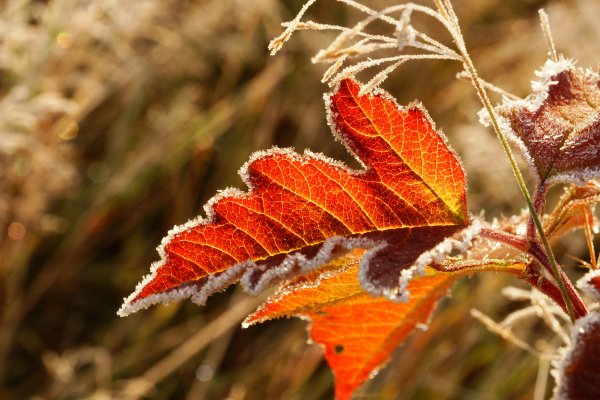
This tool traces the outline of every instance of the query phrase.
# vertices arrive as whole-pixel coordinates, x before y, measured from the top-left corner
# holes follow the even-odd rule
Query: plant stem
[[[565,275],[563,271],[559,269],[561,276],[565,283],[565,290],[567,294],[568,302],[565,300],[559,287],[540,274],[539,270],[535,270],[535,264],[530,263],[522,279],[545,294],[552,299],[568,313],[567,304],[571,304],[575,319],[585,316],[588,312],[586,306],[573,286]],[[480,233],[481,236],[504,244],[529,255],[540,265],[545,269],[551,272],[551,268],[550,261],[547,254],[538,242],[528,239],[506,232],[490,228],[484,228]]]
[[[463,273],[486,272],[490,272],[490,271],[511,273],[520,277],[522,274],[523,269],[515,266],[524,265],[526,263],[522,260],[492,259],[478,260],[467,260],[452,261],[448,264],[433,264],[429,266],[439,272],[460,274]]]
[[[544,213],[545,205],[545,196],[547,188],[544,183],[539,183],[537,186],[533,201],[534,208],[537,215],[541,215]],[[532,216],[530,214],[530,218],[527,224],[527,237],[531,240],[536,240],[536,226]]]
[[[541,220],[536,210],[522,174],[518,167],[507,139],[504,133],[501,129],[486,91],[480,80],[475,67],[468,53],[457,21],[451,20],[449,22],[456,27],[457,32],[451,32],[461,54],[463,59],[464,66],[470,77],[478,95],[490,118],[492,126],[509,160],[510,165],[522,194],[527,204],[532,218],[541,240],[549,259],[553,277],[556,281],[560,290],[561,295],[566,305],[568,314],[572,322],[576,321],[573,309],[563,277],[560,273],[559,268],[549,243],[543,229]],[[444,15],[448,15],[448,12],[436,2],[440,11]]]
[[[527,269],[522,279],[527,282],[532,286],[552,299],[566,312],[566,304],[563,299],[559,289],[552,281],[541,275],[539,273],[532,263],[530,264]],[[574,303],[574,313],[576,318],[580,318],[586,315],[588,312],[584,302],[579,297],[577,293],[572,299],[578,299],[572,303]],[[571,287],[572,291],[576,293],[575,289]]]
[[[576,319],[587,314],[588,310],[585,304],[572,284],[562,269],[558,269],[565,284],[569,299],[574,308],[574,313]],[[549,272],[551,272],[549,260],[545,252],[536,241],[530,241],[530,254],[534,256],[539,263]]]
[[[593,240],[593,232],[592,228],[593,220],[593,215],[588,206],[583,206],[583,210],[585,218],[585,232],[586,240],[588,248],[590,255],[590,262],[592,269],[596,269],[598,267],[597,262]]]
[[[565,282],[559,271],[559,267],[547,238],[544,232],[541,220],[535,209],[535,207],[522,175],[517,165],[505,135],[502,131],[497,120],[487,94],[479,81],[476,71],[468,55],[465,59],[465,65],[468,69],[480,97],[491,119],[493,127],[505,151],[522,194],[526,202],[537,231],[548,256],[553,276],[557,283],[566,306],[571,321],[575,322],[575,317],[572,305],[568,295]]]

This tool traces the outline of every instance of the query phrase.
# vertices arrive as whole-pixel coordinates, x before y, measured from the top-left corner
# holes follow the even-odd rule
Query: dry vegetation
[[[311,65],[308,60],[323,44],[324,33],[297,34],[277,57],[268,58],[267,42],[281,32],[280,22],[291,19],[303,2],[271,0],[139,1],[7,0],[0,8],[0,399],[72,399],[76,398],[313,399],[332,397],[331,376],[316,347],[308,347],[302,321],[277,321],[242,331],[238,322],[260,302],[231,289],[211,299],[203,309],[188,303],[153,308],[122,320],[115,315],[117,308],[157,256],[154,248],[168,229],[200,213],[205,201],[221,188],[242,185],[235,172],[253,151],[274,145],[308,148],[349,161],[342,147],[331,140],[325,122],[321,94],[327,87],[319,82],[324,67]],[[429,332],[415,335],[409,345],[399,351],[389,367],[361,391],[363,398],[442,399],[531,398],[538,371],[538,360],[492,334],[468,315],[475,306],[498,320],[520,305],[503,301],[498,291],[508,281],[500,275],[486,275],[460,284],[434,320]],[[596,66],[600,52],[599,3],[593,0],[551,1],[456,0],[455,7],[463,24],[465,37],[482,77],[518,95],[526,95],[533,70],[543,63],[547,52],[537,18],[537,8],[545,7],[550,16],[558,49],[584,65]],[[455,80],[456,65],[430,61],[402,66],[383,86],[404,103],[420,97],[464,159],[469,176],[471,210],[493,216],[518,210],[522,202],[494,135],[477,124],[478,103],[468,83]],[[346,24],[358,15],[325,0],[310,8],[310,18]],[[534,321],[520,333],[531,342],[552,338],[542,324]],[[570,255],[581,256],[584,246],[577,234],[561,245]],[[392,1],[372,1],[374,9]]]

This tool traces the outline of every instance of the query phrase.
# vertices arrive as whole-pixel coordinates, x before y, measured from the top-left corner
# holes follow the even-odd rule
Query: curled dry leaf
[[[505,131],[524,154],[540,183],[550,185],[560,182],[570,182],[582,185],[600,174],[600,75],[592,70],[576,68],[571,61],[562,59],[558,61],[547,61],[541,70],[536,73],[541,80],[532,84],[532,94],[523,100],[515,100],[505,99],[503,104],[496,107]]]
[[[202,305],[208,296],[239,280],[250,293],[257,293],[273,282],[315,269],[350,249],[366,249],[360,263],[361,286],[375,295],[384,295],[393,300],[406,299],[406,293],[398,288],[403,270],[405,278],[463,243],[446,238],[469,225],[465,188],[465,176],[461,164],[440,133],[436,131],[426,111],[417,105],[401,109],[387,93],[359,95],[360,83],[344,79],[333,93],[325,96],[329,120],[335,135],[364,166],[363,170],[352,170],[341,163],[310,152],[300,155],[290,150],[277,148],[255,154],[239,172],[250,190],[246,193],[228,188],[205,205],[207,219],[200,217],[174,229],[164,238],[159,249],[161,260],[153,264],[151,272],[125,301],[118,314],[123,316],[159,302],[190,297]],[[471,231],[462,238],[466,241],[476,233]]]
[[[555,363],[555,368],[553,372],[557,381],[554,391],[555,399],[560,400],[593,399],[600,399],[600,313],[592,312],[576,322],[572,330],[571,343],[563,352],[561,359]]]
[[[550,238],[558,238],[573,230],[585,227],[586,222],[595,227],[598,222],[594,214],[590,211],[600,200],[600,186],[596,181],[592,181],[583,186],[574,186],[567,188],[554,209],[546,218],[545,223],[545,233]]]
[[[243,323],[244,327],[269,320],[284,317],[289,317],[308,312],[314,312],[326,306],[330,306],[342,301],[346,301],[364,293],[358,281],[357,267],[366,250],[360,249],[355,249],[324,265],[319,269],[297,277],[281,286],[275,294],[259,307],[257,311],[247,317]]]

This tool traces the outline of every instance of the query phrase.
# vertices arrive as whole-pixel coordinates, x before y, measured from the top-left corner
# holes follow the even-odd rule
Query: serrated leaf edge
[[[361,174],[367,172],[367,167],[347,144],[341,132],[335,127],[334,114],[331,108],[332,96],[339,90],[340,82],[333,90],[325,94],[324,99],[328,124],[335,139],[341,142],[347,150],[361,164],[361,169],[352,169],[342,162],[309,150],[304,150],[304,156],[297,153],[291,148],[272,147],[271,149],[254,152],[237,172],[248,189],[246,192],[236,188],[227,188],[218,192],[203,207],[207,217],[199,216],[172,228],[162,240],[157,250],[161,259],[151,264],[150,272],[137,284],[134,292],[125,298],[117,314],[122,317],[160,303],[164,304],[189,298],[198,305],[204,305],[209,296],[225,288],[239,280],[245,291],[252,295],[258,294],[275,281],[311,271],[332,259],[334,249],[350,250],[354,248],[364,248],[368,250],[361,260],[359,278],[362,287],[374,296],[381,295],[392,301],[405,302],[409,298],[398,290],[378,288],[369,282],[366,276],[366,271],[370,257],[385,247],[385,243],[365,238],[348,238],[337,236],[327,239],[314,257],[309,259],[299,252],[292,252],[280,264],[261,275],[258,284],[250,284],[252,274],[260,268],[253,259],[237,264],[218,274],[207,276],[205,284],[199,289],[192,284],[183,287],[175,288],[163,293],[156,293],[142,299],[134,301],[143,288],[157,276],[157,272],[167,262],[167,255],[164,248],[176,235],[198,225],[206,225],[214,222],[215,214],[213,205],[224,197],[241,197],[253,192],[254,187],[249,178],[248,169],[251,164],[258,159],[277,154],[287,156],[298,162],[307,163],[313,158],[342,168],[351,175]],[[457,161],[466,183],[465,169],[459,157],[450,145],[446,136],[438,129],[425,108],[419,103],[412,103],[407,107],[401,106],[387,91],[376,89],[366,94],[370,96],[380,96],[392,102],[401,111],[418,108],[444,143],[448,150]],[[446,239],[427,254],[447,254],[454,249]],[[407,273],[403,273],[399,284],[404,291],[415,272]],[[416,273],[422,274],[425,265],[418,265]],[[471,219],[468,214],[465,219]]]
[[[541,106],[548,97],[550,87],[559,83],[551,78],[569,69],[577,69],[578,73],[585,75],[593,74],[597,75],[593,70],[589,69],[576,68],[576,62],[571,59],[561,58],[558,60],[547,60],[542,67],[534,72],[538,79],[531,82],[532,93],[524,99],[514,100],[507,97],[503,97],[503,102],[495,107],[495,115],[499,124],[501,129],[512,144],[518,149],[524,160],[532,172],[538,184],[540,183],[540,174],[526,145],[522,139],[514,132],[508,119],[502,116],[498,111],[503,110],[509,110],[515,108],[524,108],[531,112],[533,112]],[[588,168],[582,171],[576,172],[562,172],[545,179],[544,182],[548,187],[560,183],[571,183],[577,185],[583,185],[595,178],[600,177],[600,167]],[[480,123],[486,127],[490,125],[490,118],[486,109],[482,109],[478,112]]]

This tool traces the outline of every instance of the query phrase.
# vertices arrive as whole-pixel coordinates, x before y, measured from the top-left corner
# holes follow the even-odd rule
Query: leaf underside
[[[523,152],[535,171],[538,179],[542,183],[572,182],[578,184],[583,184],[600,175],[600,97],[600,75],[595,72],[576,68],[570,61],[560,60],[555,62],[549,60],[537,74],[542,78],[542,82],[536,82],[532,94],[524,100],[507,100],[495,109],[509,128],[512,138]]]
[[[329,120],[334,134],[364,166],[364,170],[352,170],[340,163],[310,152],[300,155],[290,150],[277,148],[255,154],[239,173],[250,190],[246,193],[229,188],[210,200],[205,207],[207,219],[199,218],[173,229],[159,247],[160,261],[153,264],[151,272],[125,301],[118,313],[123,316],[156,303],[190,297],[200,305],[212,294],[239,280],[250,293],[257,293],[274,282],[315,269],[349,250],[359,248],[367,251],[360,263],[361,285],[373,294],[396,300],[403,297],[397,288],[402,271],[411,267],[419,256],[469,224],[466,202],[465,177],[462,166],[442,135],[436,131],[426,111],[417,105],[401,109],[387,93],[359,95],[360,83],[345,79],[326,99]]]

